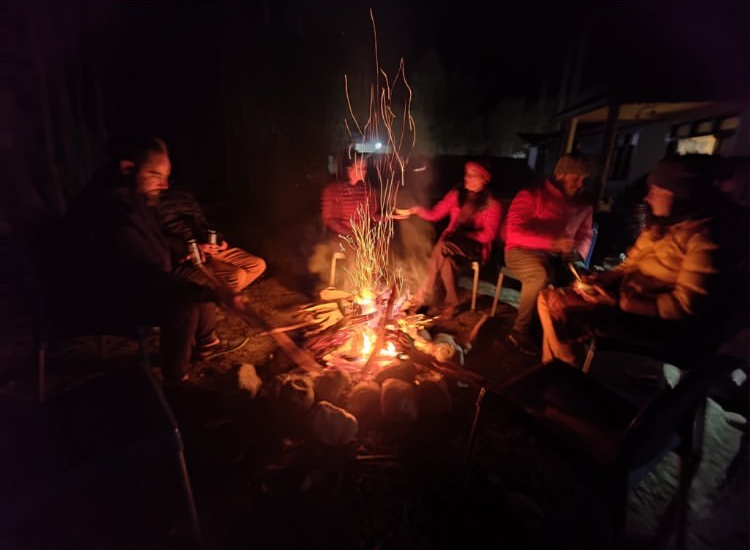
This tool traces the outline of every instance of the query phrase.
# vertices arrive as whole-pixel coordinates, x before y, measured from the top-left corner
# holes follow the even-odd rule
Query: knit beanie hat
[[[476,171],[482,175],[483,179],[488,183],[491,179],[491,175],[488,169],[484,166],[477,162],[470,161],[465,164],[465,169],[471,169]]]
[[[586,158],[580,155],[566,154],[561,156],[556,165],[554,170],[554,174],[558,174],[562,173],[567,174],[571,174],[587,176],[590,174],[590,169]]]
[[[684,155],[665,158],[657,163],[649,174],[647,181],[648,185],[654,185],[670,191],[674,194],[674,200],[679,201],[689,200],[695,198],[697,194],[709,188],[712,183],[714,163],[712,158],[708,155]]]

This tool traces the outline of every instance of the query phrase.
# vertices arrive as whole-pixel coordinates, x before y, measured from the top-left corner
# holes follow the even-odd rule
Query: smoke
[[[351,278],[347,276],[347,261],[352,261],[354,257],[353,251],[347,249],[346,245],[340,238],[336,237],[326,241],[320,242],[314,245],[312,252],[308,260],[308,270],[310,274],[317,277],[319,288],[325,288],[331,286],[330,282],[331,272],[333,267],[334,287],[342,290],[353,291],[353,282]],[[347,258],[337,259],[335,267],[332,262],[335,253],[343,252]]]

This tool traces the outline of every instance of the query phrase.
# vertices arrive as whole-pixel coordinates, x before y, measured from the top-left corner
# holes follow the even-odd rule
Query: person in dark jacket
[[[197,268],[189,258],[188,244],[192,239],[196,242],[206,266],[225,284],[234,292],[240,292],[262,275],[267,266],[263,259],[236,247],[230,247],[225,239],[212,230],[204,211],[194,194],[189,190],[170,188],[161,194],[158,203],[157,210],[162,227],[177,263],[174,270],[175,274],[201,284],[208,284],[203,271]]]
[[[135,324],[160,326],[161,369],[166,381],[178,381],[187,375],[194,357],[208,354],[220,342],[215,332],[216,324],[215,314],[216,302],[230,308],[244,308],[244,302],[225,288],[199,285],[174,275],[169,245],[162,232],[156,209],[160,196],[168,187],[171,164],[165,143],[156,137],[133,144],[110,169],[99,172],[99,180],[87,187],[73,203],[63,222],[66,246],[64,253],[75,260],[64,263],[72,268],[60,278],[66,298],[84,314],[109,319],[126,320]]]

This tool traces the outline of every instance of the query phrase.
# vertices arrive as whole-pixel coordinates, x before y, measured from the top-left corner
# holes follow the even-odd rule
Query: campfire
[[[404,176],[410,150],[416,142],[415,124],[410,112],[412,96],[402,59],[395,77],[391,80],[378,64],[376,43],[376,79],[370,90],[367,122],[358,123],[345,79],[349,115],[345,121],[351,144],[360,139],[384,144],[383,153],[372,156],[371,169],[375,172],[379,190],[380,216],[372,216],[367,203],[362,204],[350,221],[352,229],[351,236],[340,238],[339,251],[333,251],[329,287],[322,290],[317,302],[300,307],[298,323],[269,330],[297,368],[277,376],[269,385],[268,393],[288,406],[311,415],[315,436],[325,443],[344,444],[353,440],[361,424],[369,419],[409,422],[432,412],[448,412],[453,401],[438,364],[455,368],[463,364],[464,349],[448,334],[432,335],[427,329],[437,318],[409,313],[410,288],[406,285],[398,261],[390,251],[394,233],[392,213],[396,210],[398,190],[405,184]],[[345,272],[350,291],[333,287],[336,260],[346,258]],[[260,381],[249,366],[240,376],[242,386],[257,394]],[[286,336],[286,331],[305,329],[299,345]],[[393,101],[403,101],[400,107],[392,105]]]

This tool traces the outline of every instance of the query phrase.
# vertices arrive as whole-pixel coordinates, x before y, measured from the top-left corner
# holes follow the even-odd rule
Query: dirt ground
[[[253,364],[264,383],[294,366],[273,338],[263,333],[269,329],[295,323],[300,306],[314,302],[321,283],[307,272],[305,258],[315,234],[315,224],[280,225],[267,232],[244,228],[241,215],[223,218],[234,243],[265,257],[269,271],[244,292],[261,322],[253,325],[220,311],[218,333],[226,342],[248,342],[238,350],[195,364],[195,378],[166,394],[182,430],[189,471],[207,548],[227,550],[253,548],[441,549],[478,546],[521,548],[606,548],[610,542],[608,525],[609,505],[583,466],[569,459],[554,442],[532,430],[488,394],[478,410],[477,374],[486,382],[500,384],[538,363],[538,358],[522,355],[503,339],[514,319],[513,288],[509,288],[495,318],[487,319],[491,298],[481,294],[476,312],[468,309],[469,291],[463,289],[464,307],[452,321],[433,324],[429,332],[451,334],[462,347],[472,341],[463,366],[441,371],[451,396],[450,410],[420,415],[415,422],[363,422],[353,443],[333,447],[316,441],[306,414],[280,407],[262,392],[254,399],[237,384],[240,365]],[[72,491],[29,518],[4,539],[7,548],[190,548],[182,499],[174,485],[158,483],[174,478],[173,466],[154,466],[130,472],[86,492]],[[713,480],[709,509],[717,510],[731,502],[736,513],[695,516],[691,549],[732,550],[746,547],[747,454],[744,434],[740,451],[729,449],[722,472],[707,475]],[[98,339],[80,340],[50,349],[49,389],[52,395],[81,380],[138,360],[137,343],[112,337],[107,340],[105,360],[99,354]],[[14,361],[29,356],[31,340],[21,295],[3,286],[4,325],[18,336],[2,346],[4,357]],[[5,386],[1,402],[7,418],[19,419],[17,404],[33,393],[33,376],[22,376]],[[153,336],[149,345],[154,372],[158,375],[158,347]],[[650,510],[649,501],[630,500],[632,510]],[[643,547],[642,532],[629,534],[633,547]],[[302,347],[301,330],[286,334]]]

